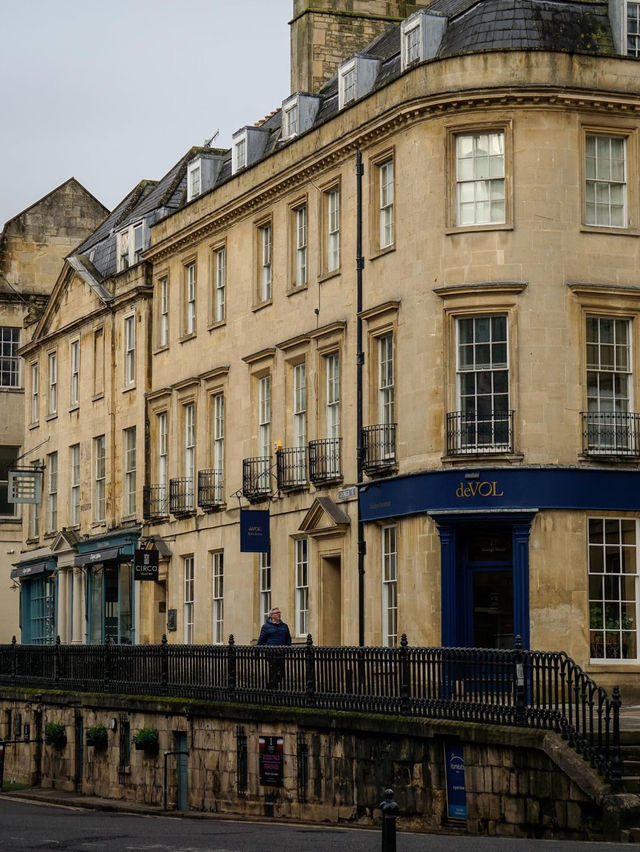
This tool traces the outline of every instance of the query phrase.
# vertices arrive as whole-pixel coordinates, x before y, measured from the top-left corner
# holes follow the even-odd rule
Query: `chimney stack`
[[[404,0],[294,0],[293,19],[290,23],[291,29],[291,92],[315,92],[337,73],[339,63],[363,48],[390,25],[399,23],[418,9],[430,6],[434,0],[415,3]]]

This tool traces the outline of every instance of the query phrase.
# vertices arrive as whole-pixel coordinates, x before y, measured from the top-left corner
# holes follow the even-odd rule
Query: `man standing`
[[[273,607],[270,611],[270,616],[261,629],[257,644],[261,645],[272,646],[273,650],[269,652],[269,675],[268,688],[273,689],[279,686],[284,674],[284,657],[278,646],[290,646],[292,641],[288,625],[281,620],[281,610],[277,607]]]

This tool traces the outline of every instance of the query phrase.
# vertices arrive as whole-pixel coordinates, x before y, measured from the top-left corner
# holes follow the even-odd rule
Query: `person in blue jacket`
[[[273,607],[270,611],[269,619],[263,625],[257,643],[259,645],[278,646],[287,645],[291,645],[291,635],[288,625],[281,620],[281,610],[277,607]]]
[[[281,610],[277,607],[273,607],[270,611],[269,619],[263,624],[257,644],[274,648],[268,655],[269,663],[269,678],[267,687],[272,690],[279,686],[284,676],[284,668],[285,662],[283,652],[278,649],[282,646],[291,646],[291,636],[288,625],[281,620]]]

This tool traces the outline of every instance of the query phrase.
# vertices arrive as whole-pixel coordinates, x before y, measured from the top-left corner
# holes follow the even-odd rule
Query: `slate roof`
[[[565,52],[615,55],[607,2],[597,0],[459,0],[436,0],[427,11],[447,17],[447,24],[436,59],[473,52],[499,50],[553,50]],[[189,161],[208,148],[191,148],[159,182],[143,181],[134,188],[90,238],[81,245],[77,252],[87,255],[98,272],[105,278],[116,273],[116,233],[145,216],[149,225],[171,214],[186,203],[186,167]],[[400,54],[400,24],[388,28],[359,53],[380,60],[380,68],[373,90],[382,88],[402,73]],[[335,76],[318,90],[321,102],[315,121],[316,127],[338,113],[338,82]],[[289,142],[281,142],[281,110],[279,109],[258,125],[269,132],[261,160]],[[231,151],[226,151],[214,188],[231,179]]]
[[[117,272],[116,244],[116,235],[129,225],[144,219],[150,225],[182,206],[186,197],[187,173],[187,165],[193,158],[207,150],[201,147],[192,147],[169,171],[160,181],[143,180],[131,190],[93,234],[79,246],[74,254],[88,257],[94,269],[104,280]],[[89,263],[83,260],[84,265],[88,267]]]

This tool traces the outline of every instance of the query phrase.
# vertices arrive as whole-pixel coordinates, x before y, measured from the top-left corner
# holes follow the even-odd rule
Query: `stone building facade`
[[[30,321],[46,303],[64,258],[101,222],[108,212],[84,187],[72,178],[5,223],[0,236],[0,580],[3,588],[0,597],[0,641],[10,641],[12,636],[19,633],[18,587],[10,578],[12,564],[18,560],[23,541],[21,507],[7,501],[8,468],[25,449],[24,390],[24,366],[17,352],[25,337],[23,324]],[[27,456],[24,463],[29,464],[33,459]]]
[[[637,641],[640,431],[634,400],[638,394],[638,120],[637,4],[437,0],[386,30],[356,55],[346,51],[336,73],[318,92],[293,92],[264,123],[239,129],[228,152],[193,151],[186,165],[181,199],[154,218],[139,266],[112,272],[113,290],[145,268],[142,369],[145,389],[103,403],[131,418],[113,428],[146,436],[137,457],[135,533],[161,551],[159,581],[132,584],[140,621],[135,641],[217,642],[254,640],[272,603],[279,604],[297,642],[310,633],[321,644],[395,644],[404,631],[412,644],[509,646],[518,633],[529,647],[565,650],[602,683],[619,682],[628,696],[637,690],[640,659]],[[256,554],[241,549],[240,508],[269,511],[270,545]],[[126,470],[122,440],[113,439],[112,488],[121,489]],[[368,13],[385,18],[392,3],[366,3]],[[83,545],[71,543],[75,567],[84,570]],[[349,3],[332,21],[349,31]],[[116,344],[113,367],[122,372],[126,349]],[[94,433],[81,420],[76,434],[87,444]],[[24,357],[45,352],[36,335]],[[297,21],[312,8],[296,2]]]

